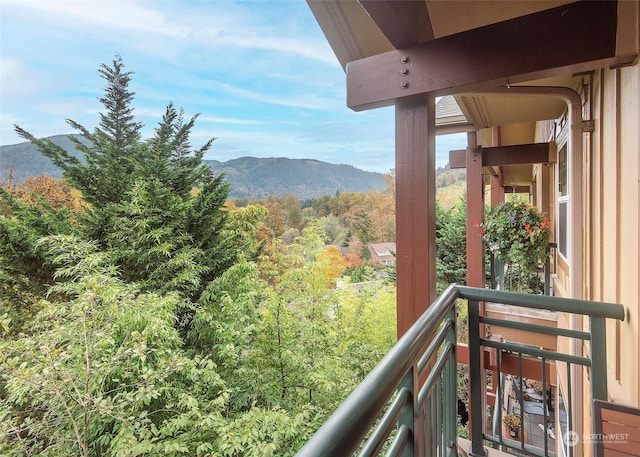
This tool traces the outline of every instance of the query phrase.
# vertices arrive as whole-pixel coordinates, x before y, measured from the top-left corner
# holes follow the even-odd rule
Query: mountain
[[[223,162],[212,160],[204,160],[216,174],[224,173],[231,186],[230,198],[262,198],[292,194],[303,200],[315,198],[325,195],[334,195],[338,192],[366,192],[370,190],[385,190],[384,174],[364,171],[349,165],[338,165],[311,159],[263,158],[244,157]],[[31,176],[44,175],[55,177],[61,177],[61,170],[39,152],[35,146],[29,142],[12,145],[0,146],[0,181],[8,181],[11,172],[14,182],[19,182]],[[77,154],[71,141],[64,135],[49,137],[54,143],[73,153]]]
[[[212,161],[207,161],[215,173],[224,173],[231,186],[230,198],[262,198],[292,194],[303,200],[315,198],[325,195],[334,195],[338,192],[366,192],[370,190],[385,190],[386,184],[382,174],[360,170],[350,165],[342,164],[338,165],[311,159],[266,158],[243,157],[224,162]]]
[[[9,178],[9,174],[12,173],[14,182],[20,182],[31,176],[44,175],[59,178],[62,173],[60,169],[52,163],[50,159],[41,154],[35,146],[30,141],[17,144],[0,146],[0,181],[6,182]],[[67,135],[58,135],[47,138],[52,142],[79,157],[80,154],[76,151],[73,143],[69,140]],[[72,135],[75,137],[82,140],[81,135]]]

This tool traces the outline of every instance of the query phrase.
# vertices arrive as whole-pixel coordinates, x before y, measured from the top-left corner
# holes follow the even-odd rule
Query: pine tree
[[[132,73],[125,71],[121,56],[116,56],[111,66],[100,64],[99,73],[106,83],[103,96],[99,100],[105,107],[93,132],[75,121],[67,120],[68,124],[79,132],[84,141],[70,136],[81,156],[75,156],[46,139],[40,139],[16,125],[16,133],[37,145],[41,152],[62,169],[64,179],[81,194],[87,204],[84,213],[75,216],[74,232],[85,240],[94,242],[111,257],[126,281],[138,283],[144,291],[178,291],[188,302],[195,303],[207,284],[236,262],[240,249],[239,234],[227,229],[227,214],[224,208],[229,192],[229,187],[223,176],[215,176],[202,160],[214,139],[195,150],[190,143],[190,135],[198,116],[186,120],[182,111],[169,104],[152,137],[146,140],[141,139],[142,124],[134,119],[134,93],[129,87]],[[0,250],[1,261],[13,261],[18,252],[31,253],[37,249],[17,245],[18,241],[33,244],[39,237],[59,233],[54,229],[36,232],[25,240],[3,238],[11,245]],[[21,211],[33,211],[4,203],[6,196],[0,198],[0,214],[22,221]],[[26,263],[36,265],[45,263],[44,257]],[[28,276],[27,270],[19,273]]]
[[[443,208],[441,205],[437,204],[436,231],[436,265],[437,287],[439,291],[444,290],[450,283],[466,284],[466,196],[463,196],[458,204],[450,209]]]
[[[83,155],[83,161],[46,139],[39,139],[19,126],[15,126],[16,132],[22,137],[38,146],[39,150],[57,166],[63,170],[63,176],[72,186],[81,191],[85,200],[92,205],[102,206],[108,203],[121,201],[131,187],[131,180],[133,176],[135,160],[140,142],[142,125],[134,120],[132,104],[135,94],[128,88],[131,78],[131,72],[125,72],[121,56],[116,56],[111,67],[101,63],[99,70],[100,75],[107,83],[104,96],[99,99],[106,111],[100,114],[99,126],[92,132],[77,122],[67,118],[67,123],[79,132],[89,144],[85,144],[73,136],[68,137]]]
[[[42,197],[32,204],[23,201],[7,188],[0,187],[0,317],[4,325],[11,328],[10,334],[19,334],[35,312],[32,306],[46,293],[49,286],[54,283],[54,275],[53,256],[39,243],[40,239],[51,234],[69,234],[75,231],[73,223],[73,212],[64,208],[55,210]]]

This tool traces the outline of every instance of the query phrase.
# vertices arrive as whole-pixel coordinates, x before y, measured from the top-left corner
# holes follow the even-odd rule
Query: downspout
[[[572,298],[582,299],[586,284],[583,272],[583,259],[585,233],[588,221],[583,210],[583,202],[587,201],[586,188],[583,184],[584,177],[583,170],[583,164],[590,162],[589,156],[583,149],[583,134],[582,99],[576,91],[567,87],[541,86],[510,86],[481,91],[474,91],[470,94],[486,95],[551,96],[561,99],[567,104],[569,114],[570,136],[570,152],[572,160],[571,179],[570,187],[572,196],[577,197],[571,199],[571,212],[567,227],[575,227],[579,221],[581,229],[574,231],[573,242],[568,246],[570,263],[569,291]],[[572,388],[572,392],[579,401],[572,401],[572,416],[579,422],[573,424],[572,430],[579,436],[583,436],[584,403],[583,372],[580,366],[573,364],[571,374],[572,380],[577,381]],[[583,331],[583,317],[571,314],[569,322],[569,329]],[[581,340],[571,339],[571,354],[582,358],[583,352],[583,344]],[[582,455],[582,444],[581,439],[574,448],[574,455]]]

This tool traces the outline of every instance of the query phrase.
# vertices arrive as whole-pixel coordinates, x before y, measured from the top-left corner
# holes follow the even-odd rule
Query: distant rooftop
[[[454,97],[449,95],[450,96],[445,96],[439,99],[436,104],[436,127],[447,127],[455,129],[455,127],[463,127],[457,131],[473,130],[472,126],[466,118],[462,110],[461,110]],[[454,132],[445,132],[449,134]],[[470,128],[464,128],[468,126]]]

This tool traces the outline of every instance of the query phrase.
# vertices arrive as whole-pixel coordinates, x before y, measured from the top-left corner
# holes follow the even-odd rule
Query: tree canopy
[[[188,140],[198,116],[188,119],[170,103],[150,139],[142,139],[142,125],[135,120],[131,76],[118,55],[110,65],[100,65],[99,74],[106,82],[98,125],[93,131],[69,119],[84,141],[73,138],[79,157],[16,126],[16,130],[63,170],[63,182],[32,182],[23,187],[8,185],[0,187],[0,454],[10,456],[252,456],[293,455],[395,341],[395,293],[392,286],[382,285],[376,289],[336,288],[336,279],[357,263],[355,247],[349,261],[333,243],[346,243],[348,237],[377,237],[372,221],[386,220],[384,215],[370,216],[372,205],[387,206],[377,199],[345,195],[335,201],[351,212],[343,221],[334,216],[310,222],[311,214],[296,198],[237,207],[227,200],[229,188],[223,176],[214,176],[202,160],[213,140],[194,150]],[[279,239],[285,224],[296,227],[287,245]],[[362,247],[362,242],[353,238],[351,245]]]

